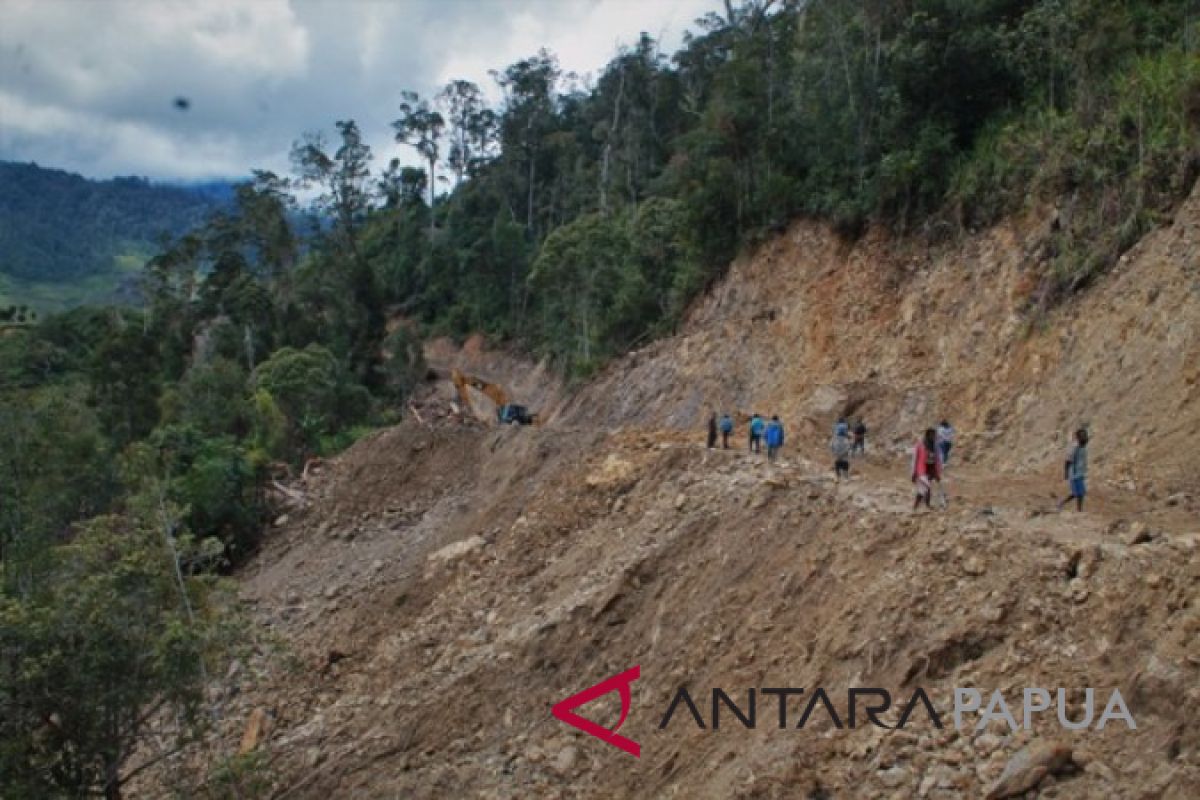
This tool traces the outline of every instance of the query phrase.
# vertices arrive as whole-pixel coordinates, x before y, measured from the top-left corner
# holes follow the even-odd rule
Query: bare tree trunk
[[[617,96],[614,109],[613,117],[608,136],[606,140],[602,160],[600,182],[600,212],[606,216],[608,211],[607,192],[610,165],[613,143],[619,129],[621,106],[622,105],[625,80],[625,73],[622,65]]]
[[[253,372],[255,365],[255,354],[251,328],[249,324],[244,324],[244,345],[247,362],[248,371]]]
[[[429,180],[430,185],[429,189],[430,195],[429,207],[430,217],[429,223],[430,233],[432,235],[435,229],[435,219],[434,210],[436,186],[436,173],[435,175],[436,161],[431,158],[429,162],[430,167]]]
[[[534,156],[534,152],[532,148],[528,148],[528,176],[527,199],[527,222],[526,226],[528,234],[532,234],[534,230],[534,194],[535,170],[536,164]]]

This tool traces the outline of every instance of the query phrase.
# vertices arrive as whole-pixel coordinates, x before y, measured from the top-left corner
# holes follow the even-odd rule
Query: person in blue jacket
[[[783,426],[777,415],[773,415],[771,421],[766,427],[766,439],[768,459],[774,461],[779,449],[784,445],[784,431]]]
[[[765,426],[765,423],[760,414],[755,413],[752,418],[749,425],[749,446],[750,452],[756,453],[760,452],[760,445]]]
[[[850,435],[850,428],[848,422],[844,416],[841,416],[836,422],[833,429],[833,435],[836,437]]]
[[[722,438],[723,449],[729,449],[729,438],[734,429],[734,424],[732,418],[728,413],[724,413],[721,418],[720,423],[720,430]]]

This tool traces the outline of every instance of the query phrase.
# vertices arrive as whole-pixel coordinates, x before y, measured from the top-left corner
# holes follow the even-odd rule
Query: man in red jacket
[[[941,489],[942,464],[941,455],[936,440],[936,431],[931,428],[925,431],[923,439],[918,441],[914,448],[911,474],[911,478],[916,487],[916,493],[913,510],[916,510],[923,501],[927,508],[931,508],[932,484],[936,481]]]

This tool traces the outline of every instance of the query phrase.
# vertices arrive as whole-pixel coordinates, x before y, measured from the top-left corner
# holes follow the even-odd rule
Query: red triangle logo
[[[578,729],[612,745],[640,759],[640,744],[617,733],[626,720],[631,707],[631,684],[640,677],[640,664],[567,698],[554,705],[551,710],[554,717]],[[574,709],[613,691],[619,692],[622,707],[620,719],[614,728],[608,729],[575,713]]]

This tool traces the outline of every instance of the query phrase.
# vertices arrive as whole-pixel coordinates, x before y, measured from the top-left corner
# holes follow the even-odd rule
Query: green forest
[[[185,187],[153,184],[143,178],[125,177],[95,182],[74,174],[30,164],[0,161],[0,322],[33,318],[37,312],[59,310],[86,302],[107,303],[117,299],[132,300],[137,297],[133,286],[144,262],[162,244],[202,224],[221,201],[220,185]]]
[[[0,324],[0,636],[0,794],[6,797],[120,796],[122,785],[141,768],[134,745],[165,708],[182,748],[212,722],[203,687],[245,638],[224,576],[257,547],[267,512],[263,489],[273,469],[343,449],[367,429],[397,421],[406,397],[426,374],[420,343],[427,336],[477,333],[552,363],[567,378],[581,380],[622,352],[675,329],[689,303],[721,277],[731,260],[800,217],[826,221],[849,239],[877,226],[945,241],[1022,211],[1058,203],[1061,220],[1031,315],[1070,301],[1176,207],[1200,175],[1200,11],[1192,0],[752,0],[699,19],[677,53],[664,53],[649,35],[622,50],[592,79],[563,73],[554,54],[542,51],[492,72],[501,101],[473,83],[455,80],[428,96],[397,88],[392,134],[421,166],[376,162],[355,120],[338,120],[331,134],[297,132],[289,175],[257,171],[227,205],[155,251],[139,276],[141,305],[85,308]],[[46,232],[65,269],[86,270],[74,229]],[[232,796],[226,776],[198,776],[194,796]],[[24,250],[4,239],[0,250],[20,271]]]

